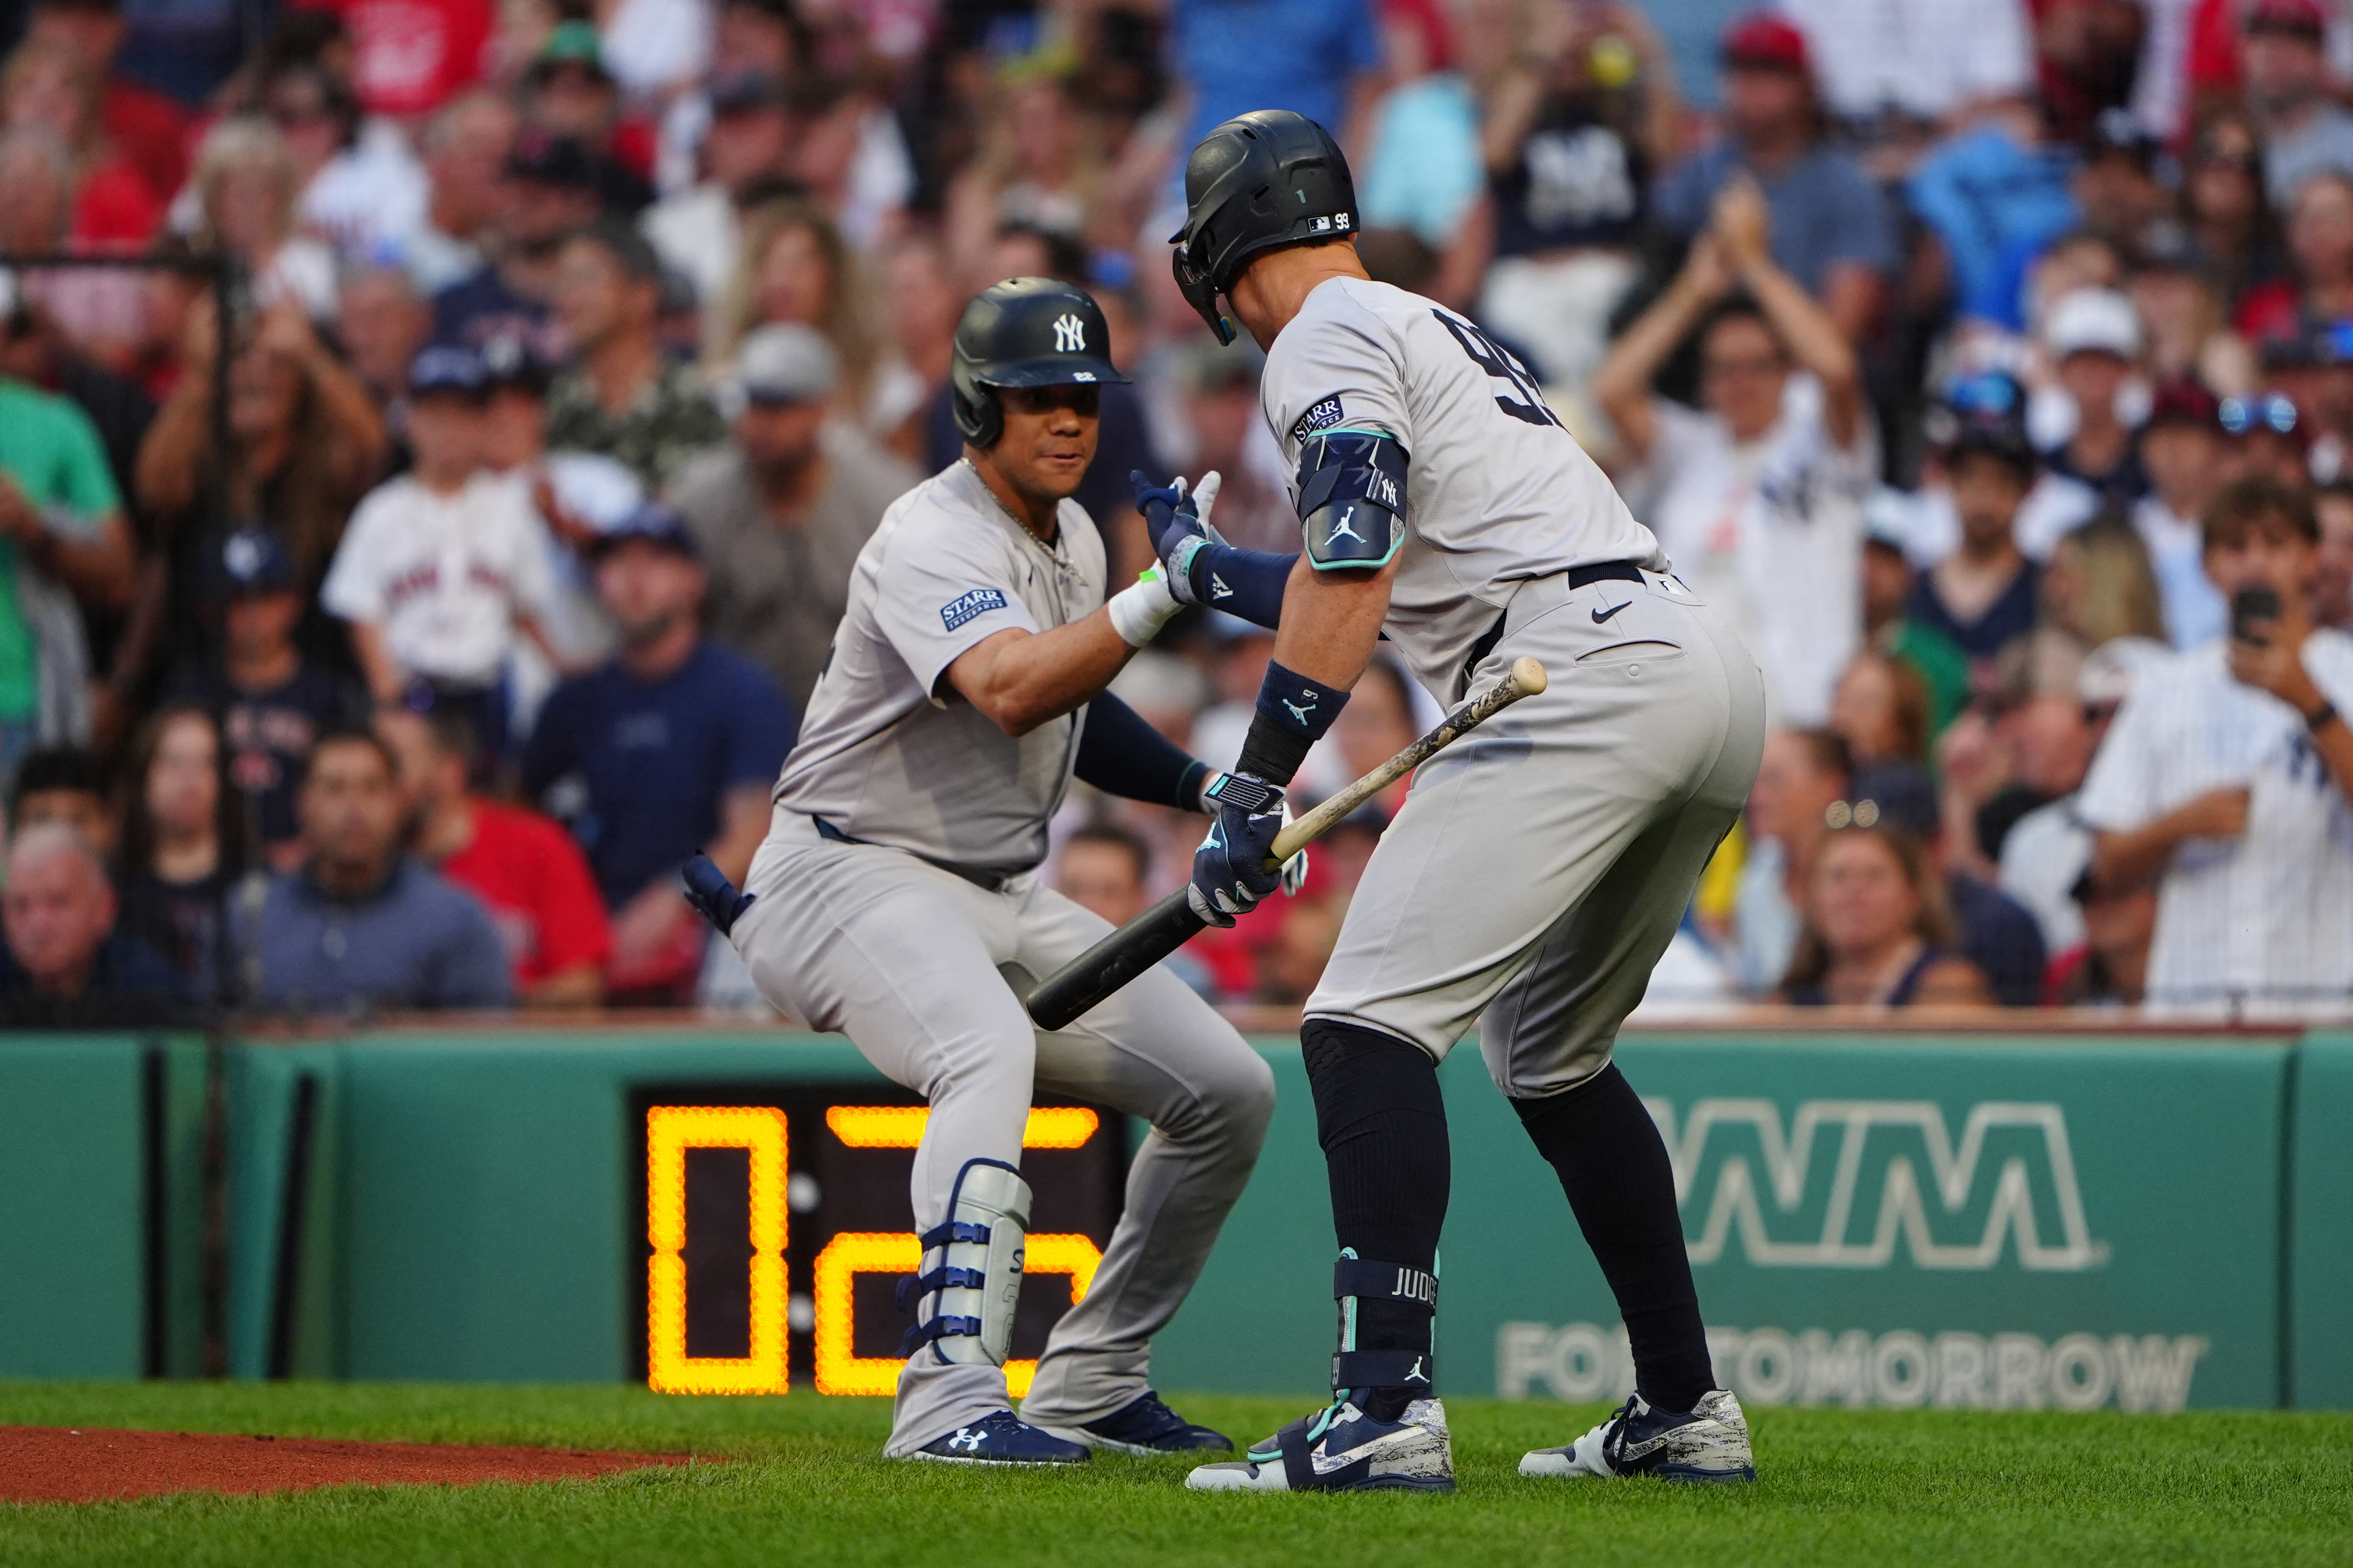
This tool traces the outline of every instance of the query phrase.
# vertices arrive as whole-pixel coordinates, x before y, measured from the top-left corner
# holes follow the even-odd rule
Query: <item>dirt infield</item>
[[[91,1428],[0,1426],[0,1501],[89,1502],[191,1491],[254,1495],[343,1484],[468,1484],[575,1479],[688,1462],[688,1456],[523,1447],[499,1447]]]

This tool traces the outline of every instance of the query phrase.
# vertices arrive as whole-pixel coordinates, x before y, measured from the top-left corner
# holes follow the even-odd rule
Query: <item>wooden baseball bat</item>
[[[1027,1009],[1038,1027],[1050,1031],[1067,1026],[1203,930],[1208,923],[1191,908],[1186,889],[1180,888],[1046,978],[1027,998]],[[1386,787],[1512,703],[1546,689],[1547,675],[1537,659],[1519,658],[1501,682],[1463,704],[1429,732],[1282,830],[1274,841],[1269,867],[1277,866],[1320,837]]]

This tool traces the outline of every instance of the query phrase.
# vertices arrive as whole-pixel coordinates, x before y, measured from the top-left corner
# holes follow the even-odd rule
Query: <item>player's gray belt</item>
[[[809,818],[821,837],[841,844],[893,848],[990,892],[1001,891],[1013,876],[988,873],[924,856],[892,846],[879,845],[849,836],[821,817],[811,815]]]
[[[1623,560],[1574,567],[1560,574],[1566,577],[1567,588],[1573,591],[1600,581],[1618,580],[1640,584],[1646,581],[1639,563]],[[1492,626],[1472,644],[1463,666],[1466,689],[1478,665],[1496,648],[1504,635],[1510,608],[1497,612]]]

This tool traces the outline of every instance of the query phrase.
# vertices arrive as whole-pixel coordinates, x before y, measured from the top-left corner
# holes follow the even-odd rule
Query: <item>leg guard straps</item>
[[[1015,1167],[998,1160],[974,1159],[959,1171],[950,1199],[948,1219],[920,1237],[926,1261],[937,1253],[937,1264],[900,1284],[900,1301],[932,1300],[933,1313],[908,1331],[901,1353],[909,1355],[928,1343],[942,1363],[1003,1365],[1008,1352],[1024,1266],[1031,1193]]]
[[[1339,1307],[1339,1348],[1333,1358],[1332,1384],[1335,1394],[1364,1388],[1405,1388],[1424,1395],[1433,1387],[1433,1357],[1428,1350],[1356,1349],[1358,1305],[1366,1300],[1391,1302],[1435,1315],[1439,1285],[1434,1273],[1409,1266],[1359,1258],[1345,1249],[1335,1268],[1334,1294]]]

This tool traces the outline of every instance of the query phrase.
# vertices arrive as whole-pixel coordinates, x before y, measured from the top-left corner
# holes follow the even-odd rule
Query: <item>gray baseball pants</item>
[[[1424,765],[1370,860],[1306,1016],[1363,1025],[1412,1042],[1440,1060],[1483,1014],[1482,1048],[1493,1081],[1513,1098],[1545,1098],[1583,1082],[1608,1065],[1616,1036],[1679,925],[1701,871],[1743,807],[1759,763],[1767,720],[1761,674],[1726,625],[1675,579],[1646,573],[1641,583],[1608,579],[1572,589],[1564,574],[1523,584],[1506,611],[1502,637],[1473,674],[1472,690],[1493,684],[1521,655],[1543,661],[1550,684]]]
[[[1273,1110],[1272,1072],[1231,1026],[1166,970],[1155,968],[1064,1031],[1036,1032],[1008,981],[1009,971],[1041,978],[1109,932],[1108,923],[1025,874],[993,892],[896,849],[822,839],[807,816],[779,810],[745,880],[756,900],[731,937],[764,996],[821,1029],[843,1032],[886,1077],[926,1097],[932,1110],[910,1182],[916,1232],[944,1222],[956,1174],[975,1157],[1020,1165],[1024,1127],[1035,1089],[1083,1099],[1147,1121],[1152,1129],[1130,1164],[1123,1213],[1087,1293],[1055,1326],[1020,1411],[1026,1421],[1068,1427],[1113,1413],[1147,1388],[1149,1341],[1181,1305],[1253,1167]],[[902,1373],[888,1455],[901,1458],[1011,1403],[1000,1367],[944,1363],[926,1345]]]

